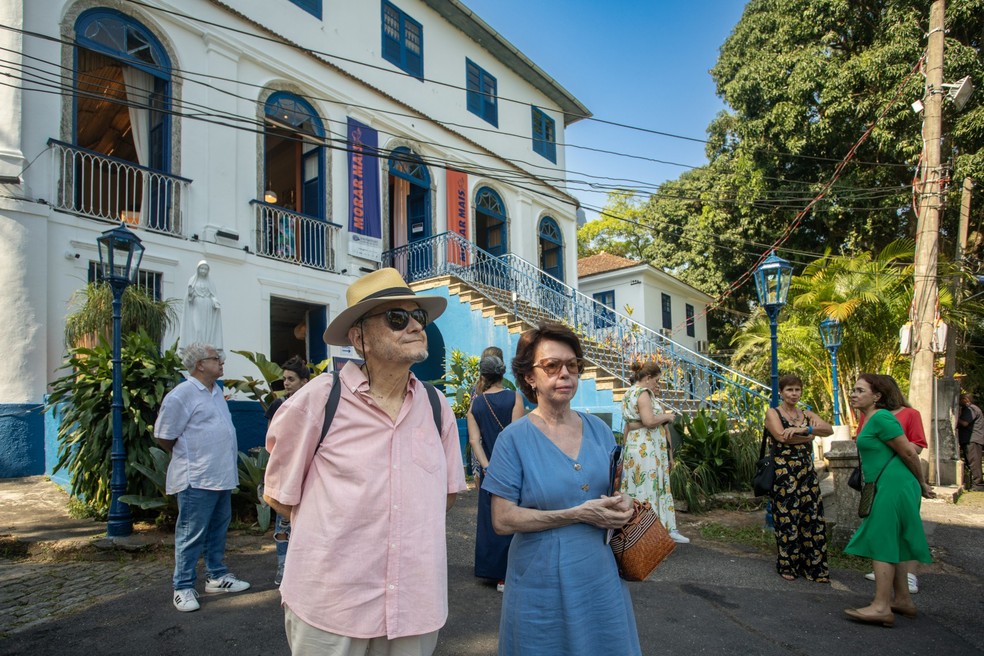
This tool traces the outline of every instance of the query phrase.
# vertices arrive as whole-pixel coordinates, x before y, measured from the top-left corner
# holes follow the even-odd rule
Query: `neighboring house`
[[[576,201],[554,182],[565,179],[564,129],[590,113],[580,102],[457,0],[185,0],[179,4],[161,0],[9,0],[0,4],[0,37],[7,83],[0,87],[0,302],[9,320],[0,335],[0,477],[39,473],[40,404],[64,357],[63,327],[69,297],[96,275],[96,237],[122,220],[133,228],[146,246],[140,282],[159,297],[182,299],[199,260],[206,259],[222,306],[228,377],[256,373],[233,349],[263,352],[279,362],[296,353],[316,362],[329,355],[320,337],[327,322],[344,307],[345,289],[357,276],[378,266],[383,253],[402,247],[417,266],[447,254],[427,245],[434,236],[453,231],[494,255],[513,253],[576,286]]]
[[[707,353],[707,332],[706,307],[713,299],[682,281],[648,264],[602,252],[578,260],[578,290],[615,312],[624,315],[653,330],[660,332],[678,344],[698,353]],[[595,317],[596,323],[603,324],[611,321],[611,315],[602,309]]]

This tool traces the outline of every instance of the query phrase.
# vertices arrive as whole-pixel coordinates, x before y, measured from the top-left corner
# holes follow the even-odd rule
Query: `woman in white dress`
[[[679,543],[689,543],[689,539],[678,532],[675,515],[675,508],[670,483],[670,471],[672,467],[672,453],[667,426],[675,419],[674,413],[664,412],[657,398],[660,388],[661,368],[654,362],[634,362],[631,366],[633,384],[623,398],[622,411],[625,422],[625,443],[622,493],[642,501],[649,501],[673,540]]]

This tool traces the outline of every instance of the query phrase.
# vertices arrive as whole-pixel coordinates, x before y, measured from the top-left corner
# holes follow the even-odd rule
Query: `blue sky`
[[[467,6],[581,101],[596,118],[702,140],[707,126],[723,106],[708,72],[717,60],[720,47],[740,18],[745,3],[741,0],[692,0],[686,2],[658,0],[463,0]],[[565,136],[568,143],[621,152],[692,166],[706,164],[702,143],[649,134],[582,120],[572,125]],[[567,167],[573,180],[578,172],[658,183],[678,177],[687,167],[651,163],[567,148]],[[574,195],[588,206],[602,207],[606,199],[603,193],[575,191]],[[595,214],[586,208],[589,219]]]

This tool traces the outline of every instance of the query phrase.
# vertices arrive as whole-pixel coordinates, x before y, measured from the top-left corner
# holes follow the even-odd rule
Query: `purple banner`
[[[382,239],[379,178],[379,165],[377,156],[378,140],[377,131],[350,117],[348,121],[349,171],[349,219],[348,228],[351,240],[371,242]],[[363,240],[355,239],[356,234],[367,239]]]

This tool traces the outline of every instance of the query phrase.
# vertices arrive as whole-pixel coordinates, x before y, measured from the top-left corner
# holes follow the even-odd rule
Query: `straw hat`
[[[351,284],[346,292],[347,308],[335,317],[324,332],[324,341],[328,344],[342,346],[351,346],[347,333],[360,317],[372,311],[375,307],[395,301],[409,300],[415,302],[428,313],[429,320],[433,321],[443,313],[447,305],[447,299],[435,296],[419,296],[410,288],[396,269],[390,268],[382,268],[360,278]]]

